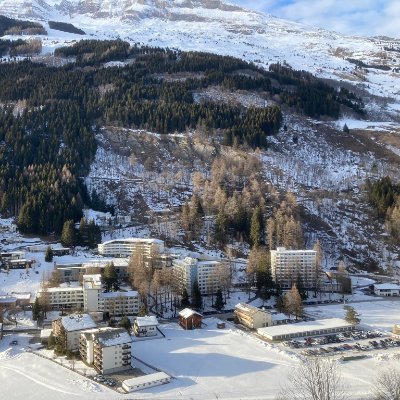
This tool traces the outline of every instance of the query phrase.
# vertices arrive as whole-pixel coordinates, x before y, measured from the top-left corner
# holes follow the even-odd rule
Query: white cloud
[[[232,0],[244,7],[266,12],[288,20],[296,21],[347,34],[354,34],[370,36],[379,35],[386,35],[400,38],[400,0],[394,0],[307,0]]]

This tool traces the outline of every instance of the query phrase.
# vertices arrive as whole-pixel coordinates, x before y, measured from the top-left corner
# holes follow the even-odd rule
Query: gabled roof
[[[184,318],[189,318],[191,316],[196,314],[202,317],[204,316],[196,311],[189,308],[185,308],[179,312],[179,316],[183,317]]]
[[[156,317],[157,316],[146,316],[142,317],[137,317],[135,322],[138,327],[152,326],[156,326],[158,325],[158,321]]]

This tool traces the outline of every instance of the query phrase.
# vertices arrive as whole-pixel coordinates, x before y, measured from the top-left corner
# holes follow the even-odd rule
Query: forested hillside
[[[361,112],[361,102],[350,92],[343,90],[337,91],[309,74],[294,71],[287,66],[274,65],[268,72],[238,59],[205,53],[183,52],[165,49],[133,46],[121,41],[80,41],[71,47],[57,49],[56,56],[72,58],[75,62],[56,68],[28,61],[0,65],[0,100],[3,106],[0,112],[0,131],[1,151],[0,180],[1,210],[3,214],[18,216],[18,223],[21,231],[39,233],[60,232],[64,221],[81,218],[81,208],[91,201],[80,178],[87,173],[96,149],[94,134],[97,126],[108,124],[130,128],[140,128],[164,134],[202,128],[226,145],[261,147],[267,147],[267,137],[276,134],[282,123],[282,109],[291,108],[310,116],[337,118],[342,106]],[[237,103],[196,100],[196,93],[210,87],[218,87],[255,92],[265,100],[265,107],[245,107]]]

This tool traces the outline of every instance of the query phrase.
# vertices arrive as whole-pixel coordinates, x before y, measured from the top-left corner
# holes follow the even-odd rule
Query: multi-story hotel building
[[[130,257],[133,253],[137,251],[141,251],[146,259],[152,258],[154,254],[160,254],[164,252],[164,242],[158,239],[144,238],[122,238],[108,241],[98,245],[98,250],[99,254],[108,257]]]
[[[318,278],[318,273],[316,263],[316,251],[312,250],[289,250],[283,247],[279,247],[275,250],[271,250],[271,272],[275,283],[279,284],[282,289],[290,289],[294,283],[296,283],[299,278],[302,280],[304,287],[310,289],[315,287]]]
[[[80,334],[79,351],[82,358],[88,365],[93,365],[98,372],[104,374],[113,373],[131,368],[131,346],[132,338],[125,329],[119,328],[113,328],[108,327],[96,329],[88,330]]]
[[[183,258],[177,258],[173,260],[172,265],[174,277],[176,280],[181,293],[185,288],[190,296],[191,295],[194,282],[197,281],[201,292],[204,295],[214,293],[218,290],[220,283],[217,275],[215,272],[217,266],[221,264],[217,261],[199,261],[198,259],[190,257],[185,257]]]

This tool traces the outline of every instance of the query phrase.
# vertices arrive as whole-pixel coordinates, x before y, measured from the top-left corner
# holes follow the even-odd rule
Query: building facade
[[[264,327],[273,326],[272,314],[266,310],[263,310],[245,303],[240,303],[235,306],[234,313],[236,318],[239,323],[251,329],[256,329]]]
[[[90,315],[86,314],[76,314],[62,317],[57,319],[52,322],[52,331],[54,336],[64,343],[65,350],[74,351],[74,352],[79,350],[79,342],[80,334],[87,329],[91,329],[97,327]]]
[[[280,285],[281,289],[290,289],[300,278],[305,288],[310,289],[315,288],[319,279],[316,262],[316,251],[312,250],[289,250],[283,247],[279,247],[275,250],[271,250],[271,272],[275,283]]]
[[[152,258],[156,254],[160,254],[164,252],[164,241],[157,239],[131,238],[126,238],[124,239],[117,239],[108,241],[98,245],[98,250],[99,254],[108,257],[130,257],[133,253],[137,251],[141,251],[145,258]]]
[[[391,283],[384,283],[382,284],[374,284],[374,294],[378,295],[379,296],[383,296],[387,297],[396,296],[394,297],[400,296],[400,285],[395,284]]]
[[[155,336],[157,335],[157,331],[158,321],[156,317],[157,316],[146,316],[142,317],[137,317],[133,325],[133,330],[136,336],[144,336],[146,337],[151,336]]]
[[[131,345],[132,339],[125,329],[119,328],[102,328],[90,330],[81,333],[79,343],[79,351],[83,361],[90,365],[93,365],[98,372],[103,374],[107,374],[116,372],[126,370],[131,368]]]
[[[106,293],[102,291],[101,274],[93,274],[89,275],[84,275],[82,286],[70,287],[59,287],[43,289],[38,292],[38,298],[46,297],[48,305],[54,310],[63,310],[68,309],[83,310],[89,313],[106,313],[111,317],[118,317],[126,315],[135,315],[139,312],[140,304],[139,296],[137,291],[119,291]]]
[[[199,261],[198,259],[191,257],[186,257],[182,258],[177,258],[173,260],[172,265],[174,278],[181,293],[186,289],[189,295],[191,295],[194,283],[197,281],[202,295],[205,295],[214,293],[218,290],[220,283],[217,274],[215,273],[216,269],[220,263],[216,261]]]

